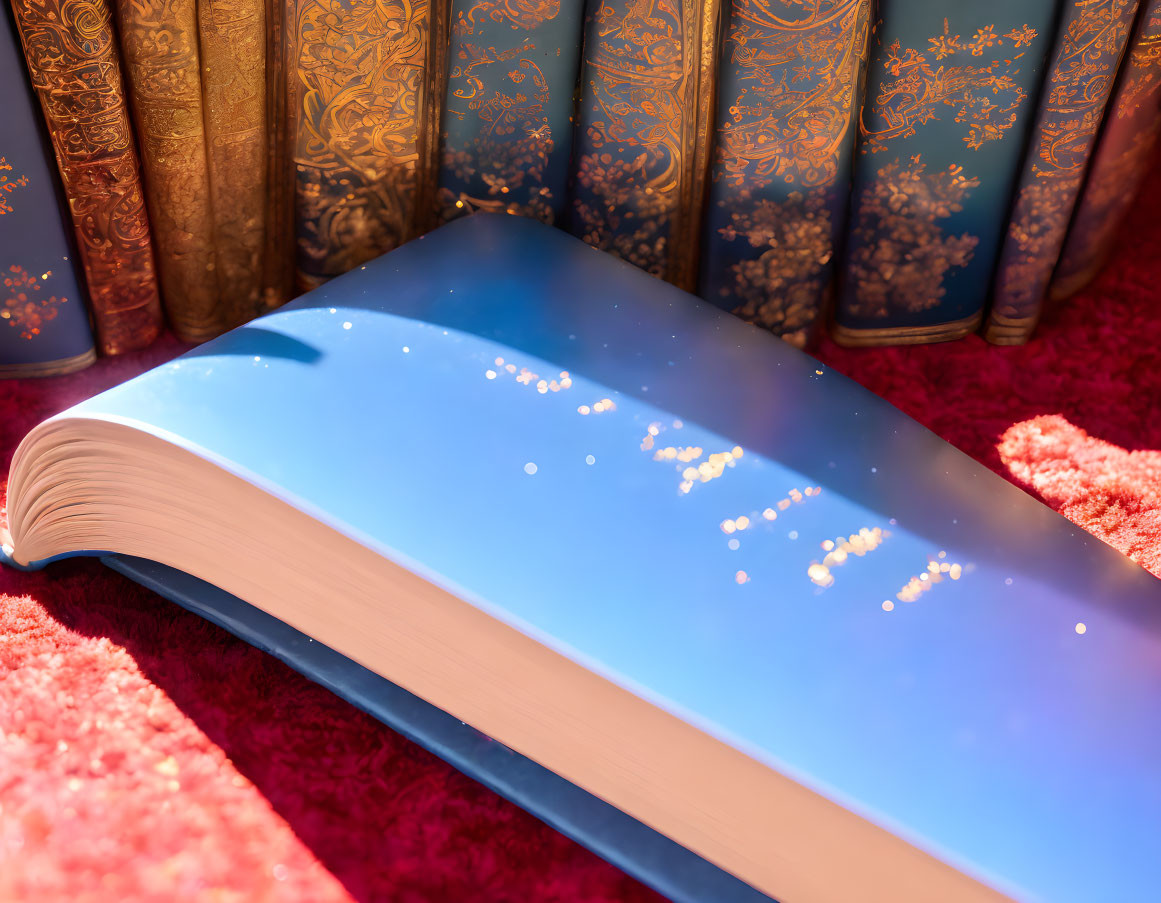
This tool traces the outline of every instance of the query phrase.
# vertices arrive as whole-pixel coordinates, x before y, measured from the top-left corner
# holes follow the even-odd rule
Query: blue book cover
[[[86,549],[158,560],[217,586],[480,731],[782,903],[821,900],[1150,900],[1161,878],[1161,584],[1144,570],[956,450],[872,394],[781,341],[538,222],[520,217],[479,215],[456,221],[180,358],[39,425],[17,451],[9,484],[10,558],[24,564]]]
[[[565,205],[572,132],[574,97],[582,38],[583,0],[533,0],[517,3],[494,0],[453,0],[450,28],[451,38],[442,121],[438,201],[440,222],[479,210],[526,215],[552,224],[560,217]]]
[[[22,51],[8,7],[0,10],[0,119],[5,124],[0,134],[0,377],[43,375],[67,372],[85,367],[96,358],[86,306],[75,268],[52,156],[37,102],[31,92]]]
[[[1053,42],[1059,7],[1057,0],[974,0],[970,3],[923,0],[881,0],[872,37],[866,99],[862,110],[848,230],[833,324],[834,338],[845,345],[943,341],[975,331],[981,321],[1045,71],[1045,58]]]

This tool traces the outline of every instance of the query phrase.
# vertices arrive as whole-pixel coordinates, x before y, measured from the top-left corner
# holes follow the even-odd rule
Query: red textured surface
[[[267,656],[91,562],[82,559],[30,575],[0,570],[0,898],[44,901],[371,901],[642,901],[659,899],[596,858]],[[1120,254],[1096,285],[1049,318],[1036,341],[1021,348],[993,348],[974,338],[949,345],[854,351],[823,344],[820,357],[873,389],[950,441],[1159,573],[1161,443],[1161,273],[1161,226],[1148,202],[1161,196],[1161,179],[1154,179],[1125,229]],[[81,374],[47,381],[0,383],[0,465],[5,473],[15,444],[37,421],[180,351],[172,339],[142,354],[104,362]]]

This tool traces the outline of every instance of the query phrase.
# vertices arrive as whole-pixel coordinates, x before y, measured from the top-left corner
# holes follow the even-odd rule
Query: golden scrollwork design
[[[291,63],[297,91],[294,163],[296,172],[297,256],[300,282],[305,289],[344,272],[401,243],[415,232],[421,131],[428,126],[424,114],[431,6],[429,0],[301,0],[293,12],[295,50]]]
[[[972,149],[1001,138],[1017,122],[1017,111],[1028,94],[1013,78],[1013,73],[1038,32],[1026,25],[999,35],[994,25],[981,26],[970,37],[952,33],[945,18],[943,33],[928,39],[927,49],[904,48],[897,39],[887,48],[882,65],[891,78],[885,78],[860,119],[861,149],[863,153],[884,151],[892,140],[915,135],[918,127],[950,113],[954,121],[965,126],[964,142]],[[986,63],[975,61],[994,52],[997,56]],[[1011,55],[1000,55],[1001,48]]]
[[[589,244],[610,252],[655,275],[684,285],[693,281],[689,266],[700,208],[700,189],[709,160],[704,135],[711,89],[704,71],[713,58],[712,33],[716,27],[717,5],[686,0],[603,0],[594,12],[589,26],[583,80],[585,95],[579,115],[582,144],[575,171],[576,189],[571,211],[573,231]]]
[[[560,138],[553,135],[549,113],[552,100],[548,78],[536,59],[548,53],[539,35],[526,34],[513,46],[502,46],[491,30],[498,25],[529,32],[554,19],[560,11],[560,0],[481,0],[466,10],[459,10],[452,25],[452,57],[448,77],[450,98],[446,115],[473,122],[476,128],[468,141],[460,133],[445,135],[441,162],[447,178],[437,194],[442,222],[463,213],[478,210],[519,214],[551,223],[555,220],[556,198],[546,176],[550,158]]]

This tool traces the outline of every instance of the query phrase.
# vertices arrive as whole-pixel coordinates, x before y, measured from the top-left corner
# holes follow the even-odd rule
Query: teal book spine
[[[835,253],[845,226],[857,114],[867,58],[871,0],[824,0],[810,5],[786,0],[734,0],[729,18],[719,74],[715,148],[702,249],[701,297],[775,333],[798,347],[806,346],[814,335],[832,277]]]
[[[584,0],[529,0],[519,3],[496,0],[453,0],[448,70],[442,118],[439,183],[437,199],[439,222],[479,210],[529,216],[551,224],[558,221],[565,203],[573,130],[574,100],[580,53]]]
[[[848,345],[928,342],[954,339],[974,331],[981,322],[1042,81],[1058,15],[1057,0],[978,0],[969,4],[923,0],[882,0],[871,46],[867,96],[861,116],[849,226],[832,327],[835,340]]]
[[[995,344],[1020,344],[1029,340],[1040,316],[1041,309],[1085,175],[1138,7],[1138,0],[1069,0],[1065,7],[1012,214],[1007,229],[995,279],[985,338]]]
[[[691,291],[696,283],[696,262],[708,169],[721,8],[720,0],[590,0],[587,11],[572,194],[567,215],[567,229],[589,244],[625,260],[658,277]]]
[[[0,120],[5,124],[0,134],[0,378],[58,374],[80,369],[96,359],[84,297],[76,273],[48,138],[25,71],[24,58],[8,8],[0,9]]]

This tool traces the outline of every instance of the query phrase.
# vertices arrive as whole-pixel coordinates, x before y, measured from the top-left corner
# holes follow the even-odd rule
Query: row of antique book
[[[108,355],[143,347],[167,321],[185,341],[207,340],[456,216],[484,210],[537,217],[804,346],[828,312],[835,339],[848,344],[939,341],[976,331],[998,344],[1027,341],[1045,303],[1077,290],[1099,269],[1161,133],[1161,0],[516,0],[12,0],[13,18],[0,17],[0,267],[5,268],[0,327],[0,375],[60,372],[92,361],[94,344]]]

